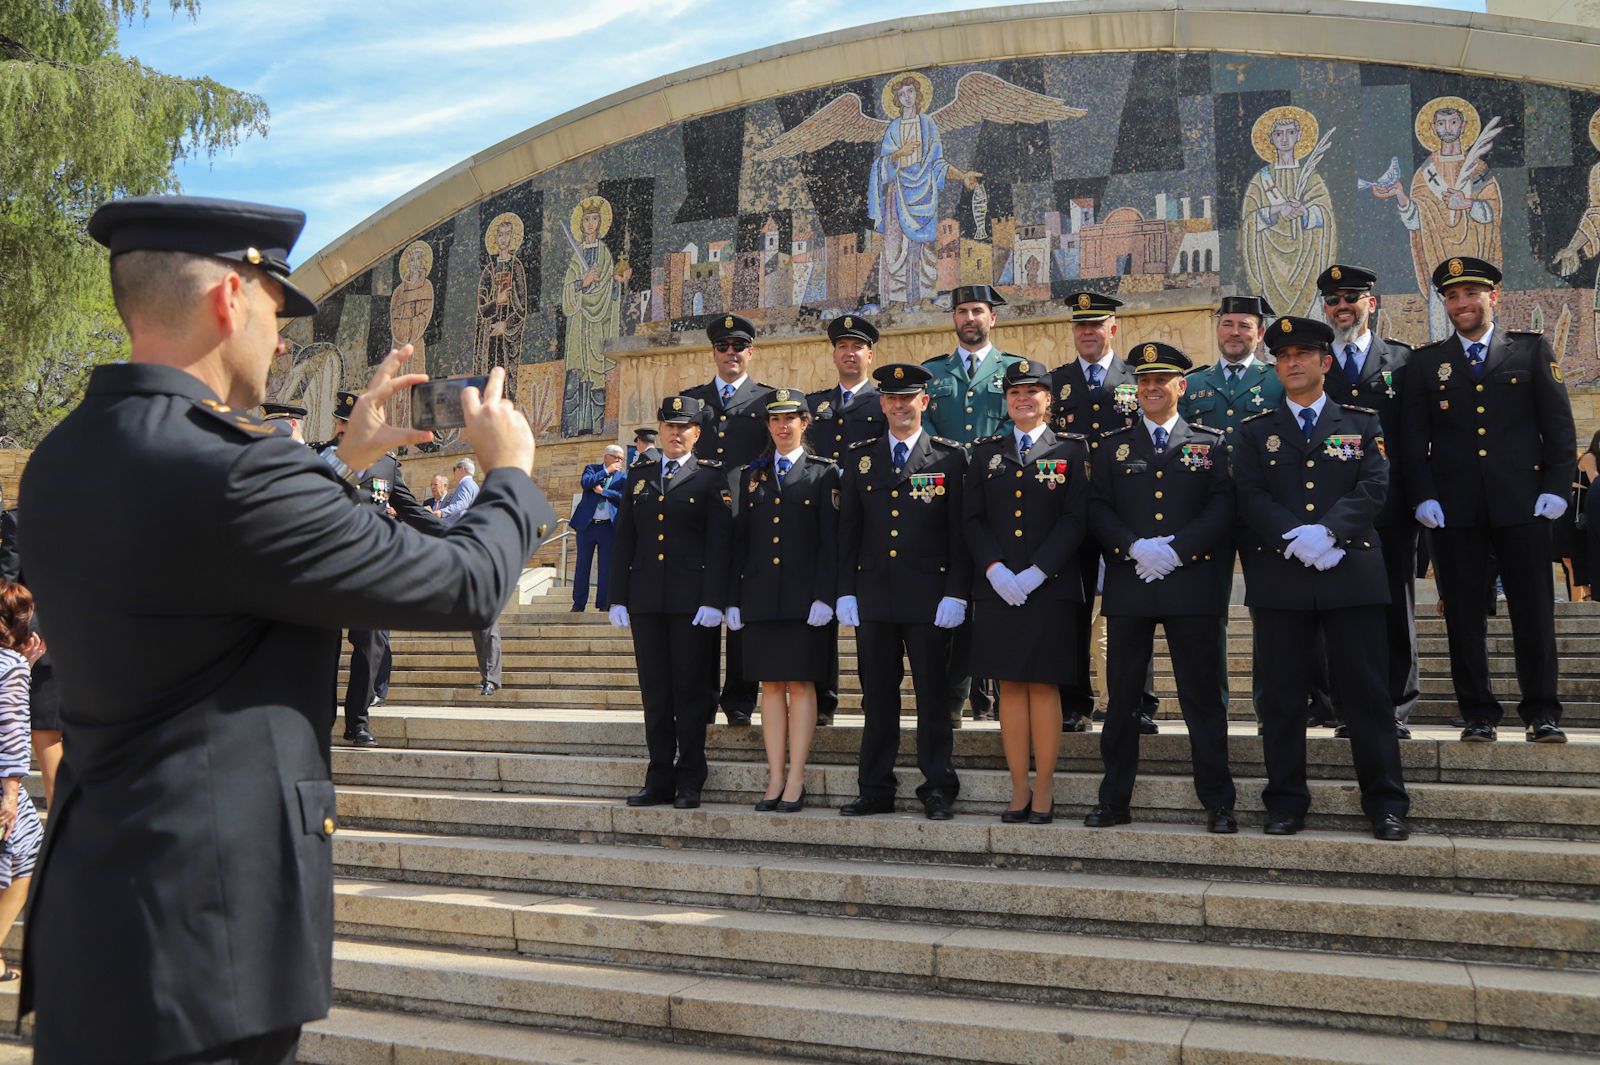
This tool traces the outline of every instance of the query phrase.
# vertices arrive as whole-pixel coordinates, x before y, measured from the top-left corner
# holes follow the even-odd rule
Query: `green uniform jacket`
[[[1187,393],[1180,399],[1179,416],[1192,425],[1200,425],[1221,431],[1231,451],[1236,446],[1238,426],[1245,418],[1281,407],[1284,402],[1284,391],[1272,367],[1256,359],[1244,373],[1237,387],[1230,389],[1225,382],[1226,375],[1221,361],[1187,374]]]
[[[969,378],[963,368],[958,354],[954,352],[928,360],[921,365],[933,375],[926,387],[931,401],[923,419],[924,431],[968,446],[976,439],[1012,431],[1012,421],[1006,413],[1003,377],[1005,366],[1021,361],[1022,357],[992,347]]]

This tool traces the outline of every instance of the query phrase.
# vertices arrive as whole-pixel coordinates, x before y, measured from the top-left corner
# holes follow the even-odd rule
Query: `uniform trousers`
[[[858,773],[860,796],[867,799],[894,799],[896,783],[894,769],[899,748],[901,709],[901,686],[904,676],[904,656],[909,657],[916,699],[918,764],[924,779],[916,794],[924,800],[936,790],[953,802],[960,788],[953,765],[953,731],[948,699],[952,632],[959,630],[940,629],[930,622],[911,624],[863,621],[857,629],[856,640],[865,719]]]
[[[1303,610],[1256,608],[1255,623],[1261,655],[1254,664],[1262,691],[1260,706],[1267,780],[1262,799],[1269,815],[1304,817],[1311,804],[1306,779],[1306,704],[1311,688],[1319,625],[1340,668],[1330,672],[1333,700],[1344,709],[1364,814],[1371,820],[1391,813],[1404,818],[1410,805],[1402,777],[1398,743],[1388,685],[1386,643],[1374,638],[1384,630],[1384,604],[1339,608]]]
[[[1378,529],[1387,575],[1390,600],[1386,613],[1386,629],[1389,652],[1389,686],[1397,723],[1406,724],[1415,707],[1420,692],[1415,627],[1415,574],[1419,526],[1408,521],[1403,523]],[[1342,708],[1335,706],[1335,718],[1344,721]]]
[[[1316,652],[1312,658],[1311,683],[1306,710],[1309,716],[1322,721],[1344,720],[1334,704],[1330,689],[1328,660],[1322,634],[1316,636]],[[1217,643],[1223,706],[1227,708],[1231,701],[1229,630],[1228,612],[1231,602],[1234,558],[1242,557],[1242,551],[1233,543],[1222,549],[1227,562],[1225,568],[1228,578],[1221,592],[1222,613]],[[1260,673],[1253,671],[1251,711],[1258,723],[1262,721],[1262,687]],[[1250,612],[1252,630],[1251,661],[1259,661],[1264,653],[1260,642],[1261,622],[1252,608]]]
[[[573,583],[573,607],[580,611],[588,605],[591,568],[597,554],[599,567],[596,582],[596,607],[602,610],[609,609],[608,586],[611,553],[614,534],[614,522],[596,520],[576,533],[576,566]]]
[[[835,619],[827,624],[827,651],[822,670],[814,680],[816,690],[818,715],[829,719],[836,713],[838,704],[839,667],[838,650],[838,624]]]
[[[1075,634],[1066,652],[1075,659],[1078,681],[1059,686],[1064,717],[1070,721],[1074,715],[1089,716],[1093,713],[1096,696],[1094,681],[1096,674],[1091,661],[1091,644],[1095,622],[1102,554],[1098,544],[1088,540],[1075,557],[1083,594],[1083,602],[1074,604]],[[1141,691],[1139,711],[1153,716],[1159,708],[1159,701],[1154,692],[1154,676],[1152,668]]]
[[[718,647],[718,629],[692,625],[692,613],[636,613],[630,619],[644,711],[645,731],[649,760],[643,791],[656,798],[699,794],[707,776],[705,742],[707,726],[715,709]]]
[[[345,734],[347,738],[357,731],[368,726],[370,705],[374,696],[382,662],[389,651],[389,632],[382,630],[351,630],[347,635],[352,648],[344,706],[345,716]]]
[[[386,643],[384,647],[381,661],[377,670],[374,682],[374,694],[379,697],[387,699],[392,677],[393,659],[392,645]]]
[[[252,1037],[220,1047],[177,1058],[163,1059],[150,1065],[295,1065],[301,1031],[299,1025],[291,1028]]]
[[[1137,717],[1154,650],[1154,632],[1158,621],[1164,629],[1176,680],[1179,705],[1189,733],[1195,791],[1205,810],[1234,809],[1236,794],[1228,763],[1227,713],[1221,697],[1221,685],[1214,648],[1221,619],[1215,614],[1164,617],[1114,616],[1107,619],[1109,704],[1099,744],[1106,772],[1099,789],[1099,802],[1112,807],[1129,807],[1138,767],[1140,734]]]
[[[1551,563],[1551,523],[1541,518],[1522,524],[1498,528],[1485,525],[1458,528],[1447,525],[1430,533],[1439,588],[1444,601],[1452,679],[1462,716],[1468,721],[1498,725],[1504,710],[1491,689],[1487,650],[1487,622],[1482,605],[1487,597],[1493,602],[1489,563],[1491,549],[1497,560],[1512,626],[1514,655],[1522,696],[1518,711],[1525,724],[1544,719],[1558,724],[1562,711],[1557,692],[1557,660]]]
[[[498,688],[502,683],[502,644],[498,618],[487,629],[471,631],[479,671],[484,682],[493,684]]]

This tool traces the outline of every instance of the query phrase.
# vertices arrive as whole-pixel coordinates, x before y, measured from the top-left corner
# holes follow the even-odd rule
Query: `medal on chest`
[[[1363,455],[1361,443],[1362,437],[1358,434],[1334,434],[1325,439],[1324,452],[1328,457],[1344,461],[1360,459]]]
[[[1263,405],[1265,401],[1261,393],[1261,385],[1251,386],[1250,392],[1251,396],[1250,403],[1254,406],[1259,407]]]
[[[1386,396],[1391,399],[1396,397],[1396,393],[1393,386],[1393,376],[1392,371],[1384,370],[1381,375],[1385,385],[1386,392]]]
[[[926,474],[913,474],[910,478],[911,489],[909,493],[911,498],[924,502],[930,502],[937,496],[945,494],[945,473],[928,473]]]
[[[1058,485],[1066,482],[1068,463],[1062,460],[1045,459],[1035,461],[1037,471],[1034,479],[1045,486],[1050,490],[1054,490]]]
[[[390,496],[390,482],[381,478],[373,478],[371,485],[371,496],[374,503],[387,506]]]
[[[1138,410],[1137,389],[1135,385],[1130,383],[1116,385],[1113,391],[1113,406],[1116,411],[1124,415],[1129,415]]]
[[[1186,444],[1182,446],[1180,461],[1186,467],[1192,470],[1200,470],[1212,468],[1213,462],[1210,454],[1211,444]]]

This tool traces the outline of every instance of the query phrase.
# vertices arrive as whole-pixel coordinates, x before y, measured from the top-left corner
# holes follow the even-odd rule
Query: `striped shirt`
[[[30,771],[31,735],[29,704],[31,677],[31,668],[23,655],[12,649],[0,649],[0,777],[25,779]],[[31,875],[42,837],[42,825],[25,784],[19,792],[15,825],[0,851],[0,886],[8,886],[14,877]]]

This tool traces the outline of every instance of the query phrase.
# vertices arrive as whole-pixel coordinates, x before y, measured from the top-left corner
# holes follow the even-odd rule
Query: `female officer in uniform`
[[[1053,821],[1053,776],[1062,724],[1059,684],[1075,681],[1074,658],[1063,650],[1074,645],[1076,617],[1072,604],[1082,601],[1083,590],[1071,561],[1086,531],[1088,446],[1084,435],[1053,432],[1046,423],[1051,409],[1050,376],[1043,364],[1027,358],[1005,369],[1004,378],[1007,411],[1015,427],[1009,432],[975,441],[967,474],[964,507],[966,537],[980,581],[974,580],[973,656],[999,683],[1002,742],[1012,781],[1011,802],[1001,821],[1043,824]],[[1033,788],[1028,781],[1030,749],[1037,771]]]
[[[812,454],[804,439],[811,417],[803,391],[779,387],[766,406],[770,442],[759,457],[740,471],[730,581],[728,624],[734,630],[744,629],[745,679],[761,682],[761,721],[769,771],[769,783],[756,811],[798,812],[804,806],[804,774],[817,720],[816,678],[830,657],[838,549],[839,472],[833,460]],[[785,774],[786,745],[790,760]]]
[[[723,619],[732,524],[731,497],[722,463],[693,455],[703,410],[700,400],[683,395],[666,397],[660,409],[660,450],[643,453],[630,468],[615,530],[610,576],[611,624],[632,629],[644,712],[649,763],[643,788],[626,799],[629,806],[671,804],[680,809],[698,808],[706,775],[705,734],[715,707],[720,627]]]

